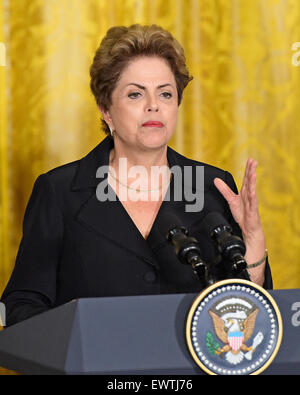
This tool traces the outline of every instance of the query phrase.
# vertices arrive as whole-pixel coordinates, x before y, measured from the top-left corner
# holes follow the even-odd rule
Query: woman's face
[[[123,71],[117,84],[112,94],[112,104],[107,112],[102,112],[104,119],[112,128],[115,132],[115,143],[121,143],[131,147],[146,150],[159,148],[166,145],[175,131],[177,119],[178,107],[178,99],[176,83],[173,73],[166,61],[158,57],[141,57],[131,61]]]

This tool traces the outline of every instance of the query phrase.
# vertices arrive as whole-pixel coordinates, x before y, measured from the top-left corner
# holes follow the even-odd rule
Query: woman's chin
[[[146,148],[150,149],[154,149],[162,147],[168,144],[169,139],[168,135],[164,132],[151,132],[153,133],[144,134],[143,132],[143,134],[139,136],[139,142]]]

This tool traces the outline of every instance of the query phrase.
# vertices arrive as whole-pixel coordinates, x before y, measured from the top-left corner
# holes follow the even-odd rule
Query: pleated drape
[[[262,220],[266,234],[271,264],[276,288],[289,288],[300,287],[300,206],[298,200],[300,193],[300,128],[298,118],[300,106],[300,68],[292,64],[292,44],[300,40],[300,0],[31,0],[2,0],[0,7],[0,40],[6,47],[6,65],[0,65],[1,84],[0,105],[1,123],[0,176],[0,292],[4,288],[12,270],[21,236],[23,215],[34,181],[39,174],[59,165],[82,157],[105,136],[100,130],[100,116],[89,89],[89,67],[95,51],[108,28],[114,25],[128,25],[134,23],[150,24],[155,23],[169,30],[184,46],[190,72],[195,77],[186,90],[180,110],[177,130],[170,145],[183,154],[218,166],[232,172],[240,187],[246,160],[250,156],[258,160],[258,190]]]

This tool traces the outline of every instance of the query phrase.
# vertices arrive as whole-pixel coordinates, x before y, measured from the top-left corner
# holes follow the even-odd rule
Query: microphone
[[[216,244],[221,255],[225,258],[224,263],[227,270],[235,276],[242,274],[248,279],[250,278],[246,269],[247,264],[244,258],[246,250],[244,242],[241,238],[233,234],[232,228],[223,216],[217,212],[209,212],[202,222],[202,226],[205,232],[209,234],[212,239]]]
[[[176,254],[181,263],[191,265],[195,274],[197,275],[203,288],[214,283],[215,282],[210,273],[207,263],[203,260],[202,255],[203,255],[199,244],[196,238],[192,237],[188,235],[188,230],[184,226],[180,225],[178,219],[173,215],[168,214],[168,224],[166,228],[168,229],[165,233],[167,239],[169,243],[173,245]]]

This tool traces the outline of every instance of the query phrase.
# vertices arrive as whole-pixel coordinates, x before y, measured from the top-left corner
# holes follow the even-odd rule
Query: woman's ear
[[[99,105],[98,107],[104,120],[108,127],[110,131],[111,137],[114,137],[114,128],[111,116],[110,115],[109,110],[105,110]]]
[[[110,115],[109,110],[104,110],[99,104],[98,107],[101,113],[103,118],[108,125],[111,125],[112,124],[112,120]]]

